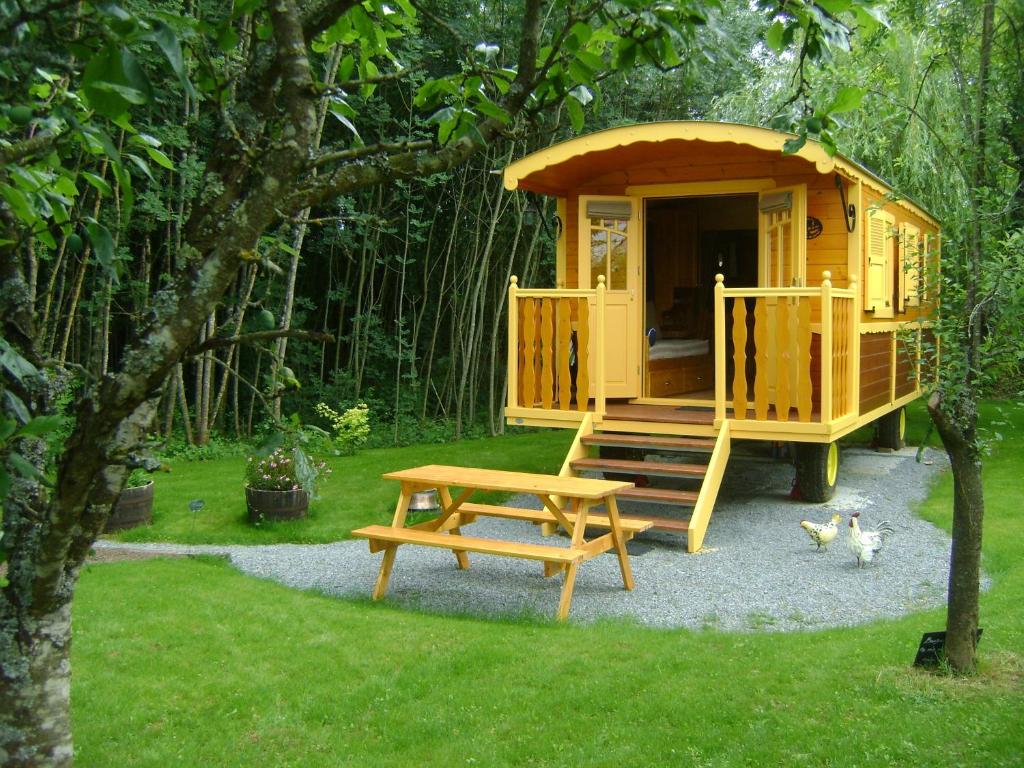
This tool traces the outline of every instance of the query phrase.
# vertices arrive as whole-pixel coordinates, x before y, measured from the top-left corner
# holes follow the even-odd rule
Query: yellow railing
[[[826,423],[854,413],[857,404],[853,362],[856,346],[857,293],[855,283],[848,289],[832,289],[830,272],[825,271],[821,288],[725,288],[723,276],[716,275],[715,298],[715,386],[716,420],[725,420],[727,406],[731,405],[733,419],[746,420],[750,410],[755,420],[790,421],[795,409],[796,421]],[[732,321],[732,377],[728,379],[726,328],[730,316]],[[820,334],[814,333],[814,316],[819,319]],[[731,403],[726,400],[730,383],[732,391]],[[747,355],[750,340],[753,344],[753,355]]]
[[[590,398],[595,401],[594,411],[602,416],[605,411],[605,279],[600,275],[596,289],[519,289],[517,276],[512,276],[509,289],[508,342],[508,388],[506,412],[511,415],[524,409],[536,409],[578,412],[588,412]]]

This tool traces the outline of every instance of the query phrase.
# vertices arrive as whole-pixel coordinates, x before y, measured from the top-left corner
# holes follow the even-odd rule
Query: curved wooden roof
[[[590,180],[616,170],[658,161],[668,156],[700,153],[700,144],[731,144],[782,156],[784,143],[794,135],[754,126],[708,121],[665,121],[612,128],[574,138],[533,153],[507,166],[504,171],[504,185],[509,190],[518,189],[563,197]],[[817,173],[841,172],[851,180],[859,180],[883,194],[893,191],[891,186],[864,167],[840,154],[830,156],[818,142],[808,140],[801,149],[789,156],[802,159]],[[937,224],[933,216],[918,205],[904,199],[908,206]]]

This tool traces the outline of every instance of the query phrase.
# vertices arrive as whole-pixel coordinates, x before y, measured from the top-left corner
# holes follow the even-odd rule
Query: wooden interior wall
[[[864,414],[889,402],[890,395],[891,333],[861,334],[860,371],[860,413]]]

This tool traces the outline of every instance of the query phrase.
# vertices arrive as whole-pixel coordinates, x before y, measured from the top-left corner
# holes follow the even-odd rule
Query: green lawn
[[[548,430],[445,444],[367,450],[351,456],[328,460],[333,472],[321,485],[321,499],[312,502],[307,520],[266,524],[256,527],[247,522],[244,492],[245,458],[233,457],[204,461],[169,462],[170,473],[155,474],[153,524],[123,532],[112,537],[122,541],[168,541],[216,544],[324,543],[346,538],[352,529],[368,524],[390,521],[398,493],[398,483],[381,480],[381,473],[424,464],[436,463],[497,468],[517,468],[523,471],[557,473],[574,436],[571,430]],[[191,499],[203,499],[206,505],[194,518],[187,505]],[[480,494],[480,500],[488,500],[488,494]]]
[[[773,635],[654,630],[622,622],[583,626],[445,617],[298,592],[241,575],[222,562],[203,558],[89,566],[83,574],[75,605],[73,714],[79,766],[162,766],[434,766],[1017,766],[1024,765],[1024,539],[1021,535],[1020,473],[1024,462],[1024,418],[1018,409],[987,465],[986,566],[995,583],[982,600],[982,670],[978,678],[959,680],[930,676],[907,668],[921,632],[941,628],[944,614],[934,611],[852,629]],[[921,513],[948,529],[952,482],[940,481]],[[509,439],[509,451],[526,446],[516,460],[540,469],[543,438],[534,435]],[[416,460],[442,460],[446,448],[408,449]],[[471,456],[482,464],[483,444]],[[236,471],[224,485],[238,486]]]

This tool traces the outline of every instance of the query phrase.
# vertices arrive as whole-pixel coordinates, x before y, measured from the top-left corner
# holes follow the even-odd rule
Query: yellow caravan
[[[800,494],[807,501],[825,501],[835,489],[839,463],[837,439],[863,425],[877,421],[877,443],[883,447],[900,448],[904,429],[903,406],[921,393],[921,344],[931,344],[928,320],[939,254],[939,223],[925,209],[902,197],[867,169],[810,141],[792,155],[782,152],[789,135],[744,125],[681,121],[613,128],[570,140],[522,158],[504,169],[504,186],[556,197],[558,217],[556,289],[521,286],[513,276],[509,293],[507,422],[578,430],[561,472],[567,476],[586,471],[676,478],[689,488],[637,487],[622,495],[629,499],[689,508],[689,517],[654,517],[658,528],[685,532],[690,552],[700,548],[734,439],[791,442]],[[648,454],[674,451],[688,462],[646,459]]]

